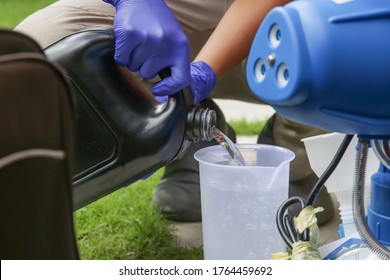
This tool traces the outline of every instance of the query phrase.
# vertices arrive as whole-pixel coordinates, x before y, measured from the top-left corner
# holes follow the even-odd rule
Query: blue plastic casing
[[[258,98],[270,104],[280,115],[295,121],[332,131],[363,136],[382,138],[390,136],[390,0],[298,0],[271,10],[262,23],[255,37],[247,63],[247,78],[250,88]]]
[[[381,164],[378,172],[374,174],[371,178],[371,184],[370,203],[367,210],[367,223],[371,230],[374,236],[383,244],[390,247],[390,170]]]

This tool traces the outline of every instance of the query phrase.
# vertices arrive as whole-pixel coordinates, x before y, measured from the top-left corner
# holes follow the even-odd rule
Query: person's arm
[[[214,32],[196,57],[194,61],[202,61],[207,63],[215,72],[217,79],[221,78],[230,70],[248,56],[251,45],[257,30],[267,13],[273,8],[277,6],[282,6],[292,0],[235,0],[221,20]]]

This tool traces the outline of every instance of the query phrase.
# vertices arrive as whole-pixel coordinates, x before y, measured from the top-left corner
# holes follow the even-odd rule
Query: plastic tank
[[[268,13],[257,32],[249,54],[247,66],[247,79],[250,87],[256,96],[271,105],[281,115],[289,119],[328,130],[348,134],[386,136],[390,135],[390,50],[390,0],[296,0],[282,7],[275,8]]]
[[[73,34],[45,49],[45,53],[49,59],[58,63],[65,69],[75,96],[76,116],[76,129],[74,175],[73,191],[75,208],[79,208],[121,187],[127,186],[162,167],[178,157],[186,150],[192,141],[212,139],[210,128],[216,121],[215,112],[192,105],[192,95],[185,90],[170,97],[166,104],[158,103],[152,94],[142,87],[133,74],[126,69],[118,66],[114,60],[114,35],[111,26],[100,26]]]

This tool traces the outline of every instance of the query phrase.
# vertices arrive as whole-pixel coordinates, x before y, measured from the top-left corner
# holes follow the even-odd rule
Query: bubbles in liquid
[[[212,130],[212,134],[214,139],[222,146],[225,148],[229,155],[232,159],[235,165],[240,166],[245,166],[247,165],[241,153],[234,143],[224,134],[218,129],[214,126],[213,126],[211,130]]]

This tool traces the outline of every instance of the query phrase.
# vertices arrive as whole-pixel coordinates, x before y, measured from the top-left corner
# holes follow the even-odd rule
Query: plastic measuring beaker
[[[276,213],[278,208],[288,197],[290,163],[295,157],[294,153],[287,149],[271,145],[255,144],[236,144],[248,164],[245,166],[232,166],[230,156],[222,146],[218,145],[204,148],[196,152],[194,156],[199,163],[200,173],[204,259],[235,259],[239,260],[252,259],[269,259],[272,253],[285,251],[286,247],[276,227]]]

